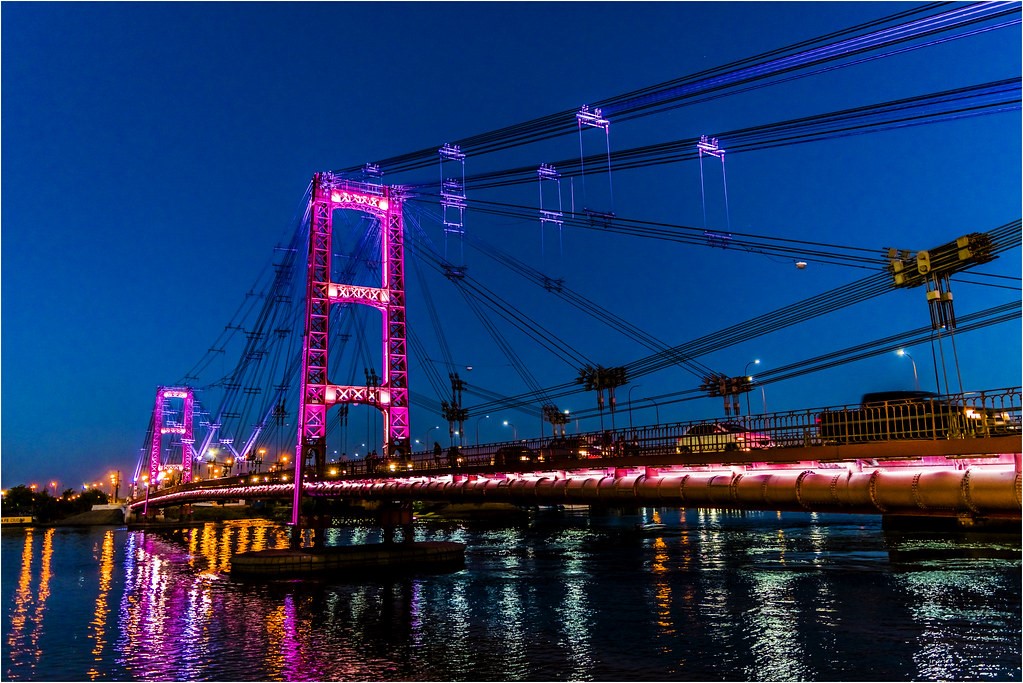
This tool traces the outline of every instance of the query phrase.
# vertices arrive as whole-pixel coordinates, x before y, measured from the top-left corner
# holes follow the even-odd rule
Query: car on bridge
[[[676,450],[677,454],[690,453],[728,451],[746,451],[771,448],[775,445],[769,435],[749,430],[746,426],[735,422],[716,422],[693,425],[677,441]]]
[[[491,465],[498,466],[508,466],[520,464],[534,464],[546,462],[547,458],[544,454],[522,445],[512,445],[500,447],[491,458]]]
[[[549,461],[570,460],[582,460],[602,458],[604,454],[602,446],[597,442],[596,438],[591,439],[583,436],[576,437],[557,437],[548,442],[542,449]]]

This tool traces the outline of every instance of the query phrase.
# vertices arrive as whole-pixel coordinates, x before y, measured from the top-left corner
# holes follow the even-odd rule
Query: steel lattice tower
[[[149,480],[147,485],[152,487],[157,485],[161,463],[162,437],[167,434],[181,434],[182,456],[182,483],[189,483],[191,479],[191,460],[193,439],[193,422],[194,394],[190,387],[170,387],[160,386],[157,392],[154,411],[152,440],[150,445]],[[184,403],[181,423],[165,424],[164,401],[169,398],[183,399]]]
[[[383,455],[387,457],[409,454],[409,397],[408,390],[402,202],[401,194],[395,188],[343,180],[328,172],[314,175],[311,201],[305,325],[303,347],[292,525],[298,529],[304,465],[309,461],[315,463],[318,476],[322,476],[326,460],[326,411],[335,404],[369,404],[383,413]],[[366,305],[379,309],[383,317],[383,373],[379,386],[343,386],[330,383],[328,369],[330,305],[346,303]],[[380,288],[331,282],[332,236],[332,217],[334,209],[348,209],[367,213],[380,220],[382,267]]]

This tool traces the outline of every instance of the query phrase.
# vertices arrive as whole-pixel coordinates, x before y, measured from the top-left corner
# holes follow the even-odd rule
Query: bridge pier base
[[[414,543],[414,533],[412,509],[412,501],[402,501],[400,502],[385,502],[380,506],[378,518],[383,531],[383,543],[390,545],[395,543],[395,530],[400,527],[402,534],[402,542],[406,544]]]

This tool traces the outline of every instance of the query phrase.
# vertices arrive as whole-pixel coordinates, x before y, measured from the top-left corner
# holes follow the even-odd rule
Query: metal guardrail
[[[847,405],[841,406],[582,433],[560,438],[531,439],[459,448],[457,466],[495,466],[495,457],[502,448],[524,447],[533,453],[535,462],[671,455],[690,453],[725,453],[731,451],[751,451],[916,439],[939,440],[1020,435],[1023,412],[1023,389],[1016,387],[995,390],[912,399],[882,401],[868,405]],[[429,452],[414,453],[403,468],[415,471],[452,467],[446,450],[438,463]]]

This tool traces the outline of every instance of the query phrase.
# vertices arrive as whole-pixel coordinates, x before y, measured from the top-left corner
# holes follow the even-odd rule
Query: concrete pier
[[[344,571],[350,573],[369,571],[405,572],[416,571],[434,572],[462,567],[464,560],[465,544],[445,541],[427,541],[423,542],[388,544],[371,544],[313,549],[272,549],[242,553],[234,556],[231,561],[231,574],[235,576],[269,578],[314,575],[326,572]]]

